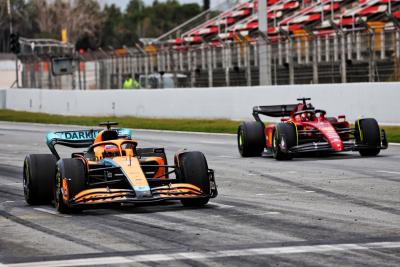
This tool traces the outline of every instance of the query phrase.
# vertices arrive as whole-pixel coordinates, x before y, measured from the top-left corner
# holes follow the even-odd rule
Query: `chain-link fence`
[[[127,49],[107,52],[99,51],[76,56],[74,74],[66,76],[53,76],[50,70],[50,61],[39,57],[30,57],[23,60],[20,69],[20,86],[27,88],[100,89],[122,89],[124,80],[130,77],[135,78],[143,88],[217,87],[222,86],[248,86],[259,85],[259,76],[269,74],[272,85],[324,83],[369,82],[400,81],[399,63],[400,55],[400,30],[371,30],[365,29],[317,36],[306,32],[294,36],[282,35],[278,38],[269,38],[269,40],[249,41],[244,39],[218,46],[203,45],[176,49],[162,47],[154,51],[147,52],[137,49]],[[259,53],[262,44],[268,46],[267,53]],[[260,61],[260,57],[266,57],[267,61]],[[265,66],[260,66],[260,62],[267,62]]]

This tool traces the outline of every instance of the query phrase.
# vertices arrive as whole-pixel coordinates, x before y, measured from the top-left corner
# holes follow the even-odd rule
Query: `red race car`
[[[384,130],[379,128],[377,121],[372,118],[363,118],[356,120],[354,129],[343,115],[336,117],[326,117],[326,111],[319,109],[315,109],[311,104],[306,102],[311,98],[300,98],[301,103],[288,105],[260,106],[253,107],[253,115],[256,121],[251,121],[241,122],[237,134],[238,145],[239,153],[244,157],[259,156],[263,153],[264,149],[272,153],[273,157],[278,160],[283,160],[292,159],[293,156],[306,152],[331,152],[358,151],[361,156],[374,156],[378,155],[381,149],[386,149],[388,144]],[[264,124],[258,115],[263,115],[273,117],[282,117],[279,123]]]

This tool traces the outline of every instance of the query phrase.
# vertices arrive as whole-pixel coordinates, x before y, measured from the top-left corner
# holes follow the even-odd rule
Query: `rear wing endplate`
[[[287,105],[282,105],[262,106],[257,106],[253,107],[253,116],[256,120],[257,121],[262,121],[259,117],[260,113],[262,115],[273,117],[285,117],[290,116],[292,112],[293,112],[297,105],[298,104],[289,104]]]
[[[88,147],[93,144],[94,141],[97,136],[102,130],[94,129],[88,129],[90,130],[68,131],[64,131],[52,132],[48,133],[46,139],[46,143],[53,155],[58,159],[60,158],[55,148],[55,144],[62,145],[67,147],[76,148],[84,148]],[[125,138],[132,139],[132,130],[120,128],[121,129],[112,129],[118,132],[118,138]]]

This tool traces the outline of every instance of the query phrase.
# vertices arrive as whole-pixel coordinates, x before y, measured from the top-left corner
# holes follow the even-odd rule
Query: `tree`
[[[123,36],[124,32],[123,23],[123,15],[120,9],[114,4],[110,6],[106,5],[102,13],[104,20],[102,25],[102,29],[100,35],[100,46],[106,48],[111,47],[120,47],[123,42]]]

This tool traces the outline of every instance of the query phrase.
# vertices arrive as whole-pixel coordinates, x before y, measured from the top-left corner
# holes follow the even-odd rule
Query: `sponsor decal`
[[[66,132],[56,132],[55,134],[59,136],[61,139],[70,140],[90,140],[95,139],[95,137],[101,132],[98,130],[90,130],[88,131],[84,131]]]

